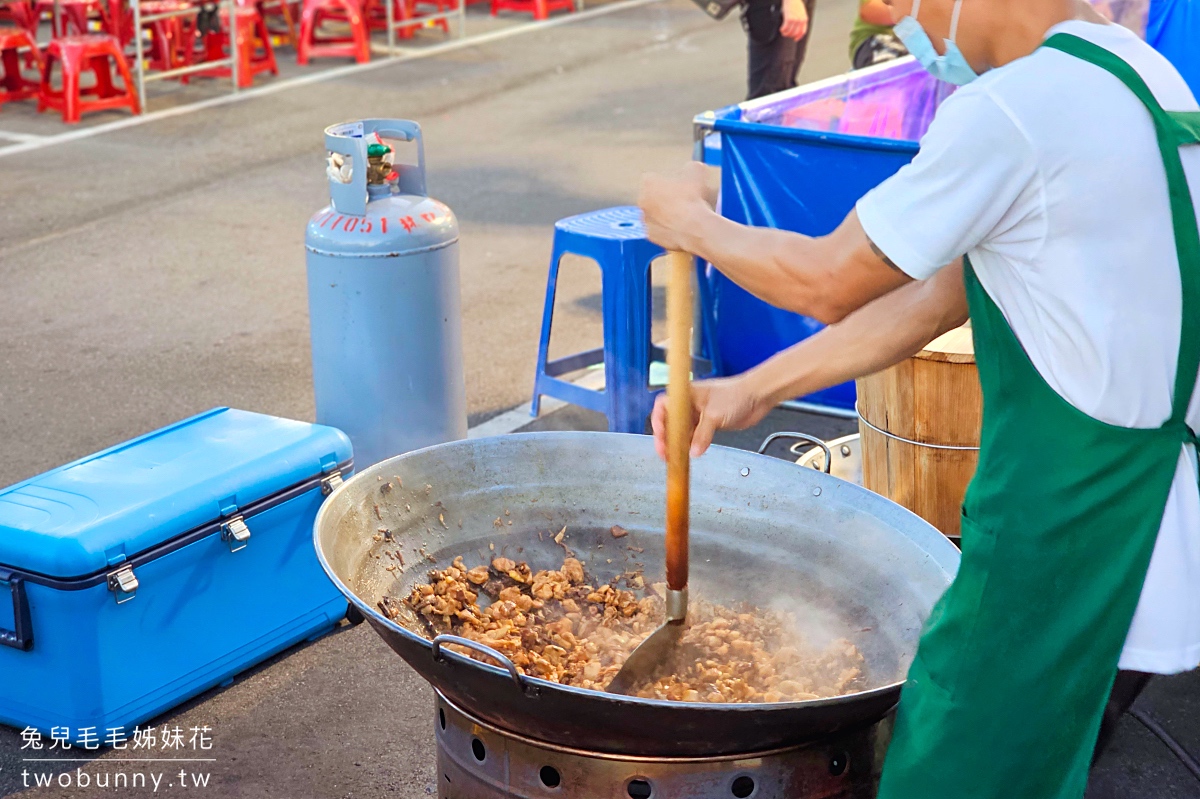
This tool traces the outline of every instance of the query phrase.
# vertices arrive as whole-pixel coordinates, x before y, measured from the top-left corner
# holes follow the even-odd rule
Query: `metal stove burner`
[[[658,758],[590,752],[526,738],[474,718],[438,694],[436,723],[439,797],[443,799],[869,799],[875,795],[883,755],[890,732],[890,717],[877,725],[803,746],[720,757]]]

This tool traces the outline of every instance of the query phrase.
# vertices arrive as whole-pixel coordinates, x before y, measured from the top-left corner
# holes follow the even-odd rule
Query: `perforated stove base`
[[[438,694],[435,728],[437,737],[439,797],[446,799],[866,799],[874,796],[887,733],[887,723],[804,747],[716,758],[683,758],[659,759],[586,752],[524,738],[474,719]]]

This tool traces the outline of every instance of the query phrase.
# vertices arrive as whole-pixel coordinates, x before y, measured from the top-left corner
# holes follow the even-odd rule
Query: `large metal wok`
[[[426,638],[415,621],[408,627],[385,618],[376,607],[385,593],[400,597],[461,554],[469,568],[501,555],[528,562],[534,570],[560,567],[567,547],[576,554],[597,584],[644,564],[647,583],[662,579],[665,472],[647,436],[561,431],[459,441],[398,456],[363,471],[331,494],[315,520],[315,544],[324,570],[396,652],[453,703],[492,723],[532,738],[587,750],[651,756],[702,756],[757,751],[808,741],[880,719],[895,703],[924,620],[957,569],[959,553],[935,528],[901,507],[862,488],[814,470],[740,450],[715,447],[692,466],[691,554],[693,595],[725,604],[747,601],[760,607],[795,611],[812,638],[849,636],[865,655],[869,685],[862,692],[836,698],[777,704],[681,703],[634,698],[569,687],[523,675],[498,652],[486,664]],[[399,548],[406,563],[403,573],[390,553]],[[630,531],[625,538],[612,537],[613,524]],[[565,526],[561,545],[554,537]]]

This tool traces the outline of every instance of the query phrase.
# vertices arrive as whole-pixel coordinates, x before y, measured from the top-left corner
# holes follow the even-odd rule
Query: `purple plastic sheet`
[[[934,79],[910,57],[883,66],[849,73],[832,81],[826,81],[769,98],[764,102],[742,104],[742,121],[825,132],[899,140],[917,141],[924,134],[940,103],[957,88]]]
[[[957,88],[930,77],[913,59],[904,59],[893,63],[858,71],[740,106],[742,120],[791,128],[906,141],[919,141],[933,119],[937,106]],[[1144,37],[1150,0],[1091,0],[1100,13]]]

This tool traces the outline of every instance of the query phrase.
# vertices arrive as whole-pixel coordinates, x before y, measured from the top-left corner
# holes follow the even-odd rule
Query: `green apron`
[[[1109,51],[1072,35],[1056,34],[1044,43],[1111,72],[1141,99],[1154,119],[1167,178],[1182,285],[1182,327],[1171,418],[1159,428],[1137,429],[1109,425],[1080,412],[1047,385],[965,260],[964,273],[984,404],[979,463],[962,507],[962,562],[956,579],[932,611],[902,693],[878,799],[1076,799],[1084,794],[1092,750],[1120,655],[1137,605],[1183,445],[1196,442],[1184,419],[1200,365],[1200,237],[1178,147],[1200,142],[1200,113],[1164,112],[1134,69]]]

